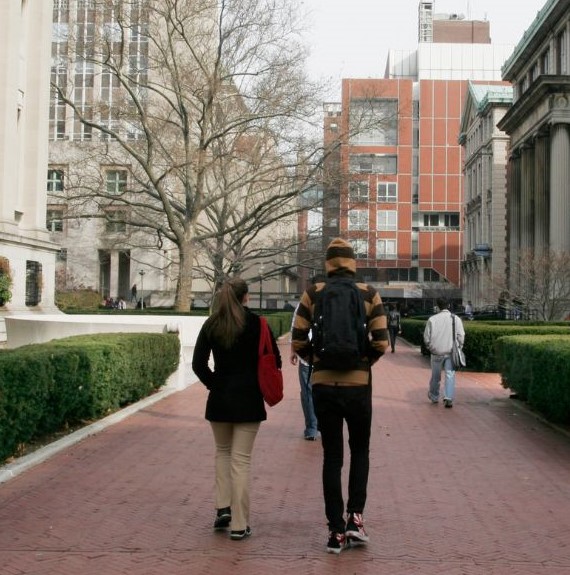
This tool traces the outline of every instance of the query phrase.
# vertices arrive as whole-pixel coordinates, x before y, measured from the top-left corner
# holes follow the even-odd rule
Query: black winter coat
[[[209,336],[210,319],[206,320],[198,336],[193,356],[192,367],[193,371],[209,391],[206,407],[205,418],[210,421],[223,422],[251,422],[262,421],[267,418],[263,397],[259,388],[257,374],[258,352],[260,333],[260,318],[246,307],[246,324],[244,330],[230,349],[223,348]],[[281,367],[280,353],[272,333],[271,336],[273,348],[278,360],[278,366]],[[214,360],[214,370],[208,364],[211,352]]]

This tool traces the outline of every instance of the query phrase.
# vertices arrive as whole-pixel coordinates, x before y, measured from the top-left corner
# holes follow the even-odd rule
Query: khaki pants
[[[261,422],[236,423],[216,422],[210,422],[213,431],[216,448],[215,464],[216,478],[216,508],[231,507],[232,513],[231,530],[236,531],[244,530],[249,524],[249,510],[250,506],[249,485],[251,455],[255,439]]]

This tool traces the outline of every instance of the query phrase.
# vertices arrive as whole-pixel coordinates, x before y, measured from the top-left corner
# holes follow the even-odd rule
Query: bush
[[[508,336],[497,339],[495,348],[503,385],[518,394],[519,398],[527,401],[530,406],[543,414],[551,422],[570,424],[570,336],[533,335],[531,336]]]
[[[484,372],[496,372],[500,370],[496,360],[495,351],[495,343],[499,337],[513,335],[545,335],[549,334],[564,335],[570,335],[570,330],[567,324],[563,323],[556,324],[540,322],[503,321],[489,322],[462,321],[466,334],[464,348],[467,360],[468,370]],[[427,320],[409,319],[402,319],[402,336],[411,343],[421,347],[423,355],[429,353],[423,343],[423,333]]]
[[[177,334],[136,333],[132,334],[102,334],[72,337],[0,352],[0,462],[14,454],[18,446],[42,435],[59,430],[69,424],[100,418],[126,405],[151,394],[165,383],[169,375],[178,368],[180,344]]]
[[[79,289],[81,290],[60,291],[56,291],[55,298],[55,302],[58,308],[64,312],[73,309],[79,309],[92,311],[97,310],[101,303],[102,299],[101,295],[96,291],[88,289]]]

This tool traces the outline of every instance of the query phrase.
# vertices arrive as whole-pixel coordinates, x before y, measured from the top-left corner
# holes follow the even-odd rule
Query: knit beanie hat
[[[341,273],[348,273],[352,275],[356,275],[356,262],[353,248],[351,244],[341,238],[336,238],[331,241],[326,251],[326,257],[325,268],[328,276]]]

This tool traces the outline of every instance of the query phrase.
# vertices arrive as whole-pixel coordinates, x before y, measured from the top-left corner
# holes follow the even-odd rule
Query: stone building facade
[[[464,302],[471,301],[475,309],[496,303],[505,286],[506,262],[506,165],[508,137],[496,127],[512,103],[512,89],[510,85],[491,84],[475,84],[470,81],[463,113],[459,142],[464,148],[464,235],[463,239],[464,251],[462,265],[462,282]]]
[[[529,250],[536,253],[550,249],[565,252],[570,252],[570,125],[570,4],[564,0],[548,0],[503,67],[503,78],[513,85],[513,105],[499,123],[499,128],[510,136],[508,162],[508,241],[509,285],[514,288],[519,280],[512,270],[520,252]]]
[[[49,72],[52,1],[32,2],[24,0],[4,0],[0,5],[0,255],[3,273],[9,273],[12,279],[12,298],[0,308],[0,315],[19,313],[55,311],[54,300],[54,280],[55,258],[58,247],[52,242],[46,229],[46,204],[45,177],[48,161],[47,139],[49,95]],[[5,337],[3,322],[0,322],[0,341]]]
[[[66,289],[89,288],[99,292],[102,297],[121,298],[130,303],[132,286],[137,284],[137,300],[143,298],[148,306],[167,306],[173,303],[179,274],[180,252],[166,234],[141,224],[147,218],[159,220],[165,216],[160,202],[145,214],[143,202],[152,203],[147,194],[139,205],[133,198],[138,189],[145,189],[149,179],[143,168],[117,142],[114,136],[96,129],[81,121],[73,108],[85,117],[120,134],[132,149],[144,148],[143,131],[134,114],[125,106],[124,88],[97,57],[102,46],[123,46],[128,57],[127,72],[141,92],[153,93],[147,87],[159,82],[154,44],[149,39],[150,31],[162,25],[156,11],[147,12],[145,0],[133,0],[127,3],[97,2],[90,0],[55,0],[53,12],[52,62],[51,71],[52,82],[61,87],[72,101],[70,106],[56,91],[52,91],[49,125],[49,167],[44,185],[48,195],[47,224],[52,240],[62,245],[57,265],[57,277]],[[273,294],[292,291],[291,274],[273,274],[269,263],[264,268],[255,262],[248,273],[259,281],[259,300],[265,291],[265,306]],[[211,260],[198,254],[193,258],[192,293],[197,304],[206,305],[211,295]],[[269,243],[275,243],[291,232],[274,226],[260,237]],[[182,150],[181,141],[166,141],[171,134],[162,134],[160,148]],[[179,182],[172,176],[169,190],[184,202],[184,193],[178,188]]]

